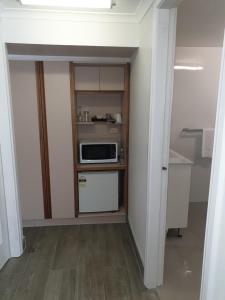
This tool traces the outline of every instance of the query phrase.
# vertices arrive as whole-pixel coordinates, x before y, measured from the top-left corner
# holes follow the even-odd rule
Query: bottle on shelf
[[[83,117],[81,109],[81,108],[80,106],[78,110],[77,121],[79,122],[83,122]]]
[[[86,122],[89,122],[90,120],[90,112],[88,110],[84,110],[83,114],[83,118],[84,120],[82,121]]]
[[[124,149],[122,145],[120,148],[120,151],[119,156],[120,162],[122,162],[124,161]]]

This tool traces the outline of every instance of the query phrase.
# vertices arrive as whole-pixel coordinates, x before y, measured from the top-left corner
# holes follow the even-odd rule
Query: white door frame
[[[0,270],[10,257],[9,241],[8,230],[7,217],[6,213],[5,196],[3,181],[2,163],[1,146],[0,144]]]
[[[162,165],[168,168],[169,152],[170,130],[174,69],[173,68],[175,52],[176,18],[176,8],[181,1],[179,0],[159,0],[156,4],[154,13],[153,48],[151,89],[151,93],[149,130],[148,179],[148,198],[146,234],[145,262],[144,283],[149,288],[155,288],[163,283],[164,254],[165,248],[166,217],[168,172],[162,172]],[[225,206],[225,108],[225,41],[224,41],[222,66],[221,69],[220,84],[215,131],[214,153],[213,157],[210,188],[206,232],[202,276],[201,293],[200,300],[207,300],[216,299],[221,300],[225,298],[225,287],[224,283],[225,263],[224,238],[225,226],[225,220],[224,216]],[[162,8],[167,9],[162,11]]]
[[[12,116],[12,110],[10,88],[9,65],[8,67],[7,49],[2,37],[3,36],[2,29],[1,18],[0,20],[0,141],[2,153],[2,158],[3,176],[5,192],[6,206],[8,226],[9,237],[10,255],[12,257],[17,257],[21,255],[23,251],[22,242],[22,226],[20,210],[19,199],[19,193],[17,179],[16,164],[14,144],[14,134]]]
[[[177,11],[176,7],[181,0],[158,0],[155,4],[154,12],[153,29],[152,69],[150,110],[149,131],[148,162],[148,188],[146,234],[145,261],[144,264],[144,282],[147,288],[155,288],[163,283],[164,257],[165,243],[166,221],[167,189],[168,175],[168,171],[162,171],[163,166],[168,169],[170,134],[170,126],[173,86],[175,48],[176,42],[176,25]]]
[[[217,112],[215,130],[214,146],[212,164],[209,196],[205,240],[205,241],[201,288],[201,293],[200,300],[209,300],[214,299],[221,300],[225,299],[225,286],[224,282],[225,266],[225,253],[224,249],[225,229],[225,219],[224,215],[225,209],[225,33],[224,35],[224,39],[220,77],[219,89],[217,107]]]

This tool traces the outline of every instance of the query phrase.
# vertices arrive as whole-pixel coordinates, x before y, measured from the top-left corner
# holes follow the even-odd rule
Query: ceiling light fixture
[[[21,0],[21,3],[24,5],[46,6],[60,7],[82,8],[90,8],[97,9],[101,8],[110,9],[112,6],[112,0]]]
[[[179,65],[175,65],[174,68],[176,70],[184,70],[195,71],[199,71],[204,69],[203,66],[195,66]]]

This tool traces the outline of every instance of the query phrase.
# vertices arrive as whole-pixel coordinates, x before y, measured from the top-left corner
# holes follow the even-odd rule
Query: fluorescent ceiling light
[[[199,71],[204,69],[203,66],[195,66],[179,65],[175,65],[174,68],[176,70],[186,70],[195,71]]]
[[[21,0],[21,3],[24,5],[46,6],[62,7],[81,8],[108,8],[108,9],[112,7],[112,0]]]

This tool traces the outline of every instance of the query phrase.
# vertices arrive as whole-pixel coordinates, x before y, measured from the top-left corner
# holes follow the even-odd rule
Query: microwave
[[[82,142],[79,144],[80,162],[81,163],[113,163],[118,162],[118,143],[114,142]]]

